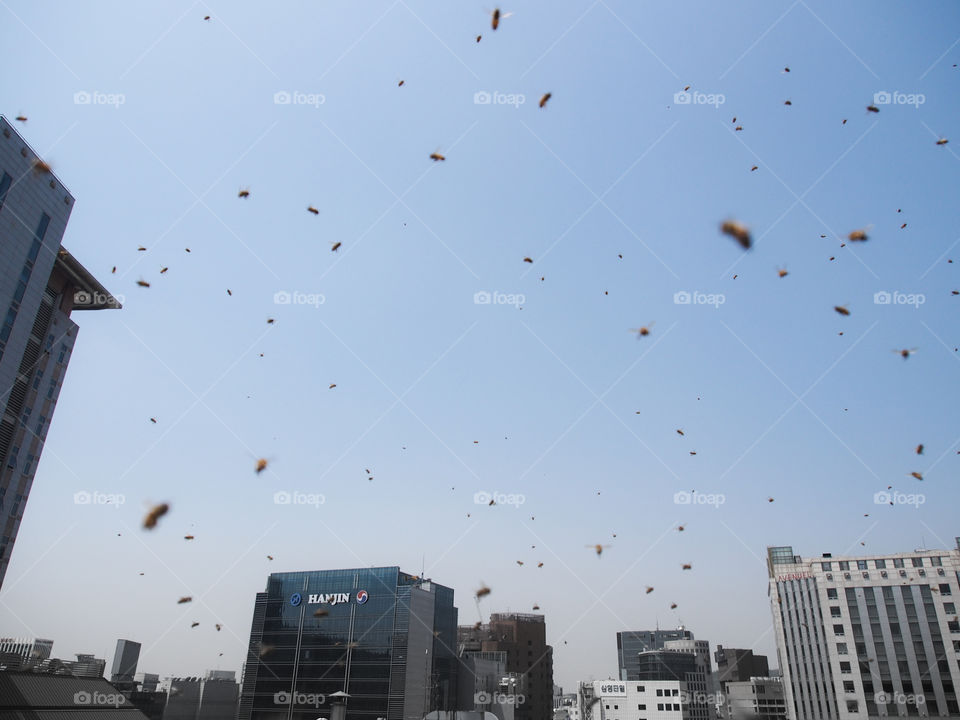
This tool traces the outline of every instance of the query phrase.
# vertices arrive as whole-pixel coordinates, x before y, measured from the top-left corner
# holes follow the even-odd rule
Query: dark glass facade
[[[693,632],[684,629],[664,630],[657,630],[651,631],[623,631],[617,633],[617,646],[620,680],[629,681],[637,679],[636,675],[639,670],[639,653],[663,649],[665,641],[674,640],[694,639]]]
[[[257,596],[240,706],[240,720],[280,719],[313,720],[320,716],[331,717],[334,692],[344,692],[347,720],[419,720],[430,710],[454,710],[456,695],[456,613],[453,589],[404,573],[395,566],[388,567],[271,574],[265,592]]]

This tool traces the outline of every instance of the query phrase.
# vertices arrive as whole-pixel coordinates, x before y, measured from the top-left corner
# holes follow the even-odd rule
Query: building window
[[[956,612],[955,603],[944,603],[944,612],[951,614],[955,614]]]
[[[893,567],[896,568],[903,568],[904,566],[904,559],[902,558],[894,558],[893,561]]]
[[[838,599],[838,592],[836,588],[827,588],[827,598],[833,600]]]
[[[839,569],[842,571],[847,571],[850,569],[848,561],[840,561],[839,564]]]
[[[840,665],[840,670],[841,674],[851,674],[851,663],[848,661],[842,661],[838,664]]]
[[[639,686],[638,684],[637,688],[637,692],[645,692],[645,690],[644,686]]]
[[[659,697],[662,697],[663,695],[663,690],[662,688],[658,688],[656,691],[656,695]]]
[[[842,624],[835,624],[834,623],[833,628],[835,635],[844,635],[844,629]]]
[[[848,655],[848,646],[844,643],[837,643],[837,650],[838,654],[843,655]]]
[[[938,557],[932,557],[930,558],[931,562],[932,567],[938,567],[942,566],[942,558]]]
[[[841,608],[838,606],[831,606],[830,610],[831,612],[831,617],[836,618],[841,618]]]
[[[821,562],[821,569],[824,571],[828,572],[832,570],[832,563],[828,562]]]
[[[915,567],[923,567],[923,558],[921,557],[915,557],[913,558],[912,559],[912,566]]]
[[[867,561],[865,560],[858,560],[857,563],[857,569],[860,570],[866,570],[867,568]]]
[[[875,565],[876,569],[885,569],[886,567],[886,561],[882,559],[879,559],[875,561]]]
[[[941,596],[951,596],[951,588],[949,584],[939,584],[939,588]]]
[[[843,681],[843,685],[845,693],[855,693],[855,686],[853,681]]]
[[[646,705],[644,704],[638,704],[638,710],[646,710]]]
[[[664,709],[664,704],[662,703],[658,703],[657,706],[658,711],[663,711]]]
[[[858,701],[847,701],[847,709],[849,713],[858,713]]]
[[[6,172],[4,172],[0,181],[0,209],[2,209],[8,191],[12,181],[12,177]]]
[[[960,633],[960,621],[948,621],[948,628],[950,633],[955,634]]]

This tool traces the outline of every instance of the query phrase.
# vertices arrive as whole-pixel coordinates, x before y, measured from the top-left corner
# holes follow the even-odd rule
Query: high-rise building
[[[663,649],[665,642],[673,640],[693,640],[693,633],[681,627],[674,630],[632,631],[617,632],[618,666],[621,680],[629,680],[638,663],[638,654],[647,651]]]
[[[141,645],[140,643],[120,638],[117,642],[111,673],[111,683],[121,689],[129,689],[133,687]]]
[[[752,677],[747,680],[730,681],[726,683],[720,717],[724,720],[786,720],[786,706],[781,678],[761,677]]]
[[[456,709],[456,652],[457,610],[452,589],[407,573],[395,566],[306,572],[273,573],[269,576],[265,592],[257,594],[240,704],[240,720],[331,717],[341,709],[330,707],[330,699],[345,702],[346,720],[420,720],[428,711]]]
[[[880,555],[807,558],[794,555],[792,547],[768,547],[769,593],[788,716],[791,720],[862,720],[884,716],[909,715],[960,718],[957,694],[960,687],[960,620],[956,611],[960,596],[960,538],[956,538],[957,550],[925,550],[889,555]]]
[[[746,682],[752,677],[769,677],[768,658],[764,655],[757,655],[750,649],[726,648],[719,644],[713,658],[717,661],[717,682],[722,689],[727,682]]]
[[[507,693],[515,692],[516,696],[523,695],[523,703],[517,703],[514,709],[516,720],[550,720],[553,710],[553,678],[552,647],[546,644],[544,615],[511,613],[493,613],[488,624],[477,626],[463,626],[458,629],[459,640],[466,647],[478,647],[485,652],[505,651],[507,660],[507,672],[514,676],[514,680],[506,689]]]
[[[34,476],[79,328],[70,318],[72,310],[92,310],[121,307],[117,301],[60,243],[75,199],[4,117],[0,115],[0,587],[4,578]]]
[[[0,669],[9,670],[28,669],[50,658],[54,641],[43,639],[15,638],[0,638]]]
[[[237,714],[239,689],[234,671],[209,671],[204,677],[170,678],[168,682],[168,692],[161,720],[235,720]]]

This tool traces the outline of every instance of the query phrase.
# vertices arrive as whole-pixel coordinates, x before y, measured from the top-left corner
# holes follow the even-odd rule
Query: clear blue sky
[[[124,297],[123,311],[74,314],[81,329],[0,599],[0,635],[52,637],[58,657],[89,651],[111,659],[117,637],[143,642],[140,671],[197,676],[208,668],[241,669],[256,594],[269,572],[396,564],[455,588],[462,623],[479,619],[472,593],[484,582],[492,588],[481,612],[542,609],[560,684],[616,675],[615,631],[685,624],[701,639],[775,655],[766,590],[765,547],[789,543],[799,554],[885,553],[954,545],[960,501],[960,295],[960,156],[960,7],[947,3],[844,2],[515,2],[494,33],[485,4],[377,0],[361,3],[40,3],[7,0],[1,4],[3,114],[29,117],[20,129],[78,200],[63,244],[113,292]],[[755,246],[747,253],[718,229],[730,217],[750,225]],[[139,528],[147,507],[165,500],[173,508],[152,533]],[[323,494],[321,507],[274,503],[277,491]],[[82,491],[124,495],[120,508],[73,503]],[[474,504],[479,490],[525,496],[523,506]],[[680,491],[723,494],[722,506],[675,503]],[[874,494],[888,486],[925,504],[874,504]],[[923,304],[875,304],[877,292],[922,294]],[[278,291],[322,295],[320,305],[274,303]],[[473,302],[483,291],[523,296],[518,305]],[[716,305],[673,302],[679,292],[718,296]],[[924,102],[871,105],[882,90]],[[869,228],[867,243],[840,244],[858,228]],[[271,460],[267,472],[254,474],[257,457]],[[919,348],[906,361],[891,350]],[[585,546],[609,543],[601,558]],[[628,331],[654,322],[645,338]],[[690,104],[674,99],[689,84]]]

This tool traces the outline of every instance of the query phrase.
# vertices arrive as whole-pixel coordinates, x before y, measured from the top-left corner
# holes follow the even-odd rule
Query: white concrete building
[[[781,678],[761,677],[752,677],[747,681],[731,681],[727,683],[721,706],[721,719],[726,720],[786,720],[786,705]]]
[[[958,693],[960,686],[960,620],[956,611],[960,598],[960,537],[954,550],[920,550],[900,554],[833,557],[829,552],[815,559],[795,556],[791,547],[768,547],[769,593],[788,718],[792,720],[867,720],[899,716],[959,718]]]
[[[579,716],[581,720],[688,720],[692,717],[687,700],[691,692],[684,681],[677,680],[637,681],[601,680],[580,682],[579,701]]]

